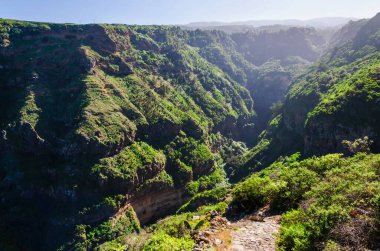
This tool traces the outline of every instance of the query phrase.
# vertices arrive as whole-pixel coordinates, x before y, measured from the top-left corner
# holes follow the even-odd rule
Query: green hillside
[[[243,215],[265,206],[283,215],[277,246],[279,250],[355,250],[379,248],[379,195],[380,109],[380,13],[371,19],[351,22],[331,36],[325,31],[312,28],[294,28],[227,33],[210,30],[184,30],[175,26],[151,26],[96,24],[86,25],[39,23],[0,19],[0,213],[0,250],[190,250],[195,246],[194,233],[210,226],[211,215],[217,212],[222,215]]]
[[[342,140],[353,140],[367,136],[373,141],[371,150],[379,153],[379,122],[378,109],[380,100],[379,93],[380,45],[379,40],[380,14],[364,22],[350,23],[339,32],[333,42],[334,46],[316,63],[310,67],[293,82],[290,87],[283,104],[273,116],[266,129],[260,136],[259,143],[248,152],[230,161],[231,168],[235,168],[236,177],[243,176],[253,170],[260,169],[276,160],[281,155],[285,156],[299,151],[305,156],[319,155],[336,152],[348,153],[343,144]]]

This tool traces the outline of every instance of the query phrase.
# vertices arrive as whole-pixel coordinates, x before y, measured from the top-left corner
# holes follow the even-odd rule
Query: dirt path
[[[276,234],[277,234],[279,229],[278,216],[273,216],[262,219],[264,221],[253,221],[249,219],[243,219],[235,223],[231,224],[232,229],[231,234],[232,242],[230,246],[225,250],[232,251],[274,251],[275,249]]]
[[[211,222],[213,227],[205,231],[199,233],[197,237],[197,244],[194,250],[196,251],[207,250],[211,247],[217,251],[275,251],[276,234],[278,233],[280,225],[280,216],[273,216],[262,218],[258,218],[254,216],[248,216],[236,222],[229,222],[223,217],[218,216]]]

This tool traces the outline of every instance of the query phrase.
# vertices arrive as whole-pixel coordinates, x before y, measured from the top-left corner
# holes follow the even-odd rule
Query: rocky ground
[[[251,219],[243,219],[230,225],[234,228],[231,232],[232,241],[231,246],[225,250],[236,251],[250,250],[255,251],[270,251],[275,250],[275,242],[279,227],[279,216],[272,216],[263,219],[263,221],[255,221]]]
[[[270,216],[266,216],[260,212],[253,215],[247,216],[237,221],[233,222],[228,221],[226,218],[216,214],[211,221],[211,227],[204,231],[197,233],[194,237],[197,244],[193,251],[210,250],[225,251],[270,251],[275,250],[276,235],[278,232],[280,225],[280,221],[281,217],[278,215]]]

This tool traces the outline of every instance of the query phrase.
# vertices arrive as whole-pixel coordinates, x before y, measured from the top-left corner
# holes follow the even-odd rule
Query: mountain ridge
[[[196,27],[200,28],[205,27],[231,26],[238,25],[242,25],[255,27],[275,25],[294,26],[309,26],[317,28],[324,28],[338,26],[342,26],[350,21],[356,21],[360,18],[344,17],[320,17],[322,18],[305,19],[307,20],[295,19],[272,20],[270,19],[241,21],[229,22],[193,22],[188,24],[180,25],[183,26]]]
[[[313,28],[296,27],[275,31],[227,33],[221,31],[185,30],[174,26],[82,25],[38,23],[9,20],[0,20],[0,105],[4,108],[0,114],[0,194],[2,199],[0,203],[0,249],[50,250],[60,248],[64,250],[93,250],[139,232],[145,225],[177,210],[178,214],[158,223],[145,249],[169,239],[188,248],[193,242],[188,231],[207,223],[207,216],[202,224],[195,214],[182,213],[199,207],[200,213],[214,215],[213,210],[223,213],[230,202],[223,200],[230,189],[229,182],[237,182],[254,172],[269,167],[236,186],[235,197],[246,210],[246,193],[265,202],[266,196],[284,199],[283,207],[301,199],[286,196],[292,194],[284,182],[291,184],[300,171],[301,191],[297,190],[297,196],[307,188],[301,177],[311,177],[310,181],[323,180],[325,169],[319,170],[318,165],[327,159],[341,168],[346,159],[341,160],[341,155],[307,159],[311,155],[322,155],[338,151],[349,154],[342,141],[353,141],[367,136],[374,143],[364,150],[379,152],[378,118],[379,88],[380,14],[369,20],[350,22],[329,40],[324,33]],[[378,155],[370,155],[361,159],[360,155],[347,160],[347,165],[356,167],[355,162],[372,163]],[[244,190],[258,184],[268,185],[268,196]],[[372,165],[367,171],[371,175],[377,167]],[[314,163],[307,167],[293,168],[310,162]],[[160,226],[167,226],[167,232],[160,231]],[[279,172],[269,173],[278,167]],[[283,241],[281,245],[293,245]]]

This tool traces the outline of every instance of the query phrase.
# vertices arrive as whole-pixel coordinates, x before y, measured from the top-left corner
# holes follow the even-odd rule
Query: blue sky
[[[7,18],[36,21],[90,23],[115,23],[138,24],[181,24],[198,21],[239,21],[263,19],[306,19],[329,16],[360,17],[371,17],[380,11],[380,0],[0,0],[0,18]]]

